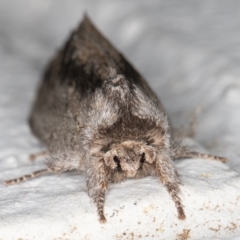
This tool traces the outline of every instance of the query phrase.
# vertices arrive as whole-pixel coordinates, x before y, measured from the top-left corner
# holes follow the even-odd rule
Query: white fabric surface
[[[105,206],[108,222],[104,225],[98,224],[96,209],[86,192],[84,176],[77,173],[66,173],[59,176],[47,175],[19,185],[6,187],[1,184],[0,209],[0,239],[162,239],[240,239],[240,122],[240,17],[239,13],[240,2],[219,0],[187,1],[161,1],[157,0],[147,1],[142,0],[134,1],[94,1],[34,0],[16,1],[0,0],[0,7],[0,173],[1,181],[40,169],[44,166],[41,160],[32,164],[28,160],[28,155],[44,148],[31,134],[27,124],[28,113],[43,69],[53,54],[64,42],[72,29],[77,26],[86,11],[95,24],[104,34],[136,67],[145,77],[157,93],[176,127],[188,126],[190,117],[199,107],[202,109],[198,118],[197,130],[193,140],[187,139],[192,143],[198,143],[198,149],[227,157],[230,161],[226,164],[198,159],[181,160],[176,162],[182,182],[182,198],[186,209],[187,221],[179,221],[176,216],[176,210],[168,194],[158,179],[149,177],[141,180],[130,180],[120,184],[110,185]]]

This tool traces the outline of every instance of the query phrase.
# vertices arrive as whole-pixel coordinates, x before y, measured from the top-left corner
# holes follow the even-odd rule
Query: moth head
[[[113,145],[110,150],[105,153],[104,158],[105,164],[111,168],[112,169],[114,169],[122,171],[126,174],[127,177],[134,177],[136,174],[139,168],[141,168],[143,164],[147,163],[146,162],[151,164],[155,161],[156,157],[156,153],[153,147],[149,146],[142,142],[129,141],[125,141],[120,144]]]

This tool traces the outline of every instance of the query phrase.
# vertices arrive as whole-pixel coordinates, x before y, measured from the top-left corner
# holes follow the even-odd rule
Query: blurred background
[[[211,153],[228,157],[231,166],[240,172],[240,38],[240,2],[236,1],[213,0],[191,1],[182,0],[166,1],[155,0],[149,1],[142,0],[130,1],[124,0],[120,1],[104,0],[98,1],[88,0],[73,0],[69,1],[59,0],[34,0],[16,1],[0,0],[0,130],[1,134],[0,147],[1,170],[22,163],[26,164],[26,156],[39,148],[39,143],[30,133],[27,123],[28,114],[43,70],[53,55],[63,44],[70,33],[80,22],[86,12],[100,31],[118,48],[146,79],[160,98],[174,125],[179,128],[187,127],[197,111],[196,131],[191,135],[195,140]]]

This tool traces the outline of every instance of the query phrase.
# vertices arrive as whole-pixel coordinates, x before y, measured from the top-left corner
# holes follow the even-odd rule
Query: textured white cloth
[[[28,155],[44,149],[30,133],[27,123],[28,114],[43,69],[54,53],[64,42],[72,29],[76,28],[85,11],[101,31],[135,66],[146,78],[160,98],[174,125],[178,127],[189,124],[189,119],[197,109],[201,108],[194,138],[191,142],[200,144],[197,148],[218,155],[226,156],[229,160],[228,164],[198,159],[175,161],[182,183],[182,197],[187,217],[185,221],[178,221],[175,207],[169,195],[158,179],[150,177],[138,180],[131,180],[110,186],[106,199],[105,209],[108,222],[104,225],[99,225],[95,206],[87,194],[83,175],[76,173],[65,173],[60,176],[48,175],[18,185],[6,187],[1,184],[0,209],[0,239],[110,239],[236,239],[240,239],[240,122],[240,49],[240,21],[239,8],[240,2],[219,0],[212,1],[206,0],[196,2],[190,1],[126,1],[66,1],[62,0],[8,1],[1,0],[0,5],[0,171],[0,181],[23,175],[44,167],[41,160],[34,163],[28,162]]]

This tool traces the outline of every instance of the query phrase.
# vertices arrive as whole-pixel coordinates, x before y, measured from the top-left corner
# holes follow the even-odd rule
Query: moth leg
[[[177,175],[177,172],[171,160],[167,156],[164,160],[159,158],[156,162],[156,171],[162,183],[166,188],[175,204],[176,207],[178,212],[178,218],[182,220],[186,218],[181,200],[179,196],[180,192],[180,187],[179,189],[180,182]]]
[[[30,174],[28,174],[18,178],[4,181],[4,185],[7,186],[16,184],[20,183],[24,181],[31,180],[29,179],[35,178],[42,175],[52,172],[50,169],[44,169],[40,170],[33,172]]]
[[[178,150],[174,152],[173,158],[174,160],[184,158],[198,158],[214,160],[219,161],[224,163],[227,162],[227,159],[223,157],[216,156],[209,154],[201,153],[193,151],[190,151],[185,148],[179,148]]]
[[[103,160],[101,160],[103,159],[99,160],[98,164],[93,164],[89,166],[88,165],[87,173],[87,177],[86,177],[88,192],[89,196],[92,198],[97,207],[98,214],[100,223],[105,223],[106,219],[104,214],[104,210],[105,194],[107,190],[108,182],[108,175],[106,167]]]
[[[48,155],[49,155],[49,151],[44,151],[40,152],[32,154],[29,155],[29,160],[32,161],[36,160],[36,158],[41,157]]]

